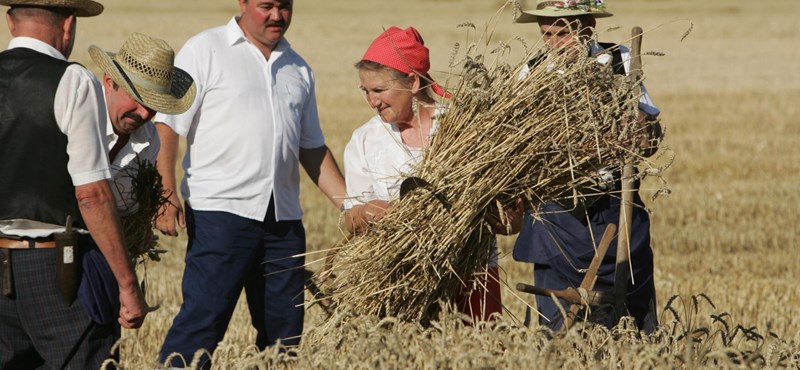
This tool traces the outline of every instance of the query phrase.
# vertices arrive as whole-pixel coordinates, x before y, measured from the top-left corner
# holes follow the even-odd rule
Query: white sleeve
[[[108,154],[104,145],[107,113],[101,87],[98,81],[90,72],[80,65],[74,64],[68,67],[61,79],[55,95],[54,112],[56,121],[60,129],[68,137],[67,152],[69,156],[68,171],[72,179],[73,185],[77,186],[111,178],[109,167]]]
[[[369,170],[366,163],[363,141],[357,131],[355,132],[347,145],[344,152],[344,161],[346,188],[348,198],[344,199],[343,205],[345,209],[349,209],[359,204],[372,199],[374,192],[372,178],[369,174]]]
[[[315,95],[315,82],[313,74],[309,70],[309,94],[307,99],[304,103],[303,110],[301,113],[301,128],[300,147],[310,149],[322,147],[325,143],[323,134],[320,125],[318,113],[317,103]]]
[[[640,98],[638,106],[640,110],[652,116],[657,116],[660,114],[660,110],[656,107],[648,93],[646,87],[642,83],[642,95]],[[626,47],[620,45],[620,50],[622,55],[623,63],[626,73],[629,73],[630,70],[631,56],[630,50]]]
[[[196,92],[195,98],[188,110],[180,114],[172,115],[161,113],[157,113],[152,122],[161,122],[172,128],[175,132],[181,136],[187,136],[194,122],[195,115],[201,108],[205,93],[208,63],[203,63],[198,55],[196,50],[197,45],[190,40],[177,54],[174,62],[175,66],[184,70],[191,76],[195,84]]]

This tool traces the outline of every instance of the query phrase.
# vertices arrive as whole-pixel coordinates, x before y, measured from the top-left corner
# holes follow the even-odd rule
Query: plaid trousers
[[[89,318],[80,300],[76,300],[69,306],[65,303],[57,287],[54,249],[19,249],[10,251],[11,269],[14,293],[10,298],[0,294],[0,369],[98,369],[106,359],[110,358],[111,349],[116,340],[116,330],[112,324],[98,325]],[[0,264],[0,281],[6,267]]]

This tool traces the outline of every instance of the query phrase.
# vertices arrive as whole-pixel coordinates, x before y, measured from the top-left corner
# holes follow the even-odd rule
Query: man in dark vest
[[[100,325],[91,321],[82,302],[75,297],[84,271],[80,268],[82,252],[94,242],[107,260],[119,288],[120,307],[118,321],[125,328],[140,328],[148,309],[139,287],[135,271],[123,243],[113,195],[107,180],[110,176],[107,153],[103,146],[101,125],[106,115],[99,84],[92,74],[80,65],[67,62],[74,43],[77,17],[96,16],[104,10],[102,5],[90,0],[0,0],[0,5],[11,6],[6,17],[12,38],[7,50],[0,53],[0,159],[0,250],[2,285],[0,300],[0,369],[54,368],[95,369],[109,356],[114,340],[113,325]]]
[[[559,290],[571,287],[580,287],[585,271],[595,254],[596,246],[608,224],[619,224],[620,201],[618,195],[601,195],[579,205],[569,206],[552,201],[545,202],[538,211],[527,214],[513,250],[514,260],[534,263],[534,284],[540,287]],[[549,53],[578,52],[585,50],[600,63],[610,65],[615,74],[627,74],[631,54],[624,46],[597,42],[592,39],[597,18],[611,16],[602,0],[543,1],[538,0],[536,9],[524,10],[516,23],[537,23]],[[649,217],[637,192],[634,196],[630,243],[630,255],[634,278],[629,284],[626,305],[629,314],[634,317],[639,328],[649,332],[655,329],[657,322],[655,307],[656,298],[653,277],[653,254],[650,244]],[[647,130],[640,143],[645,155],[652,155],[656,148],[650,140],[660,137],[661,130],[656,117],[660,114],[642,85],[643,95],[639,102],[639,121]],[[612,242],[599,270],[594,290],[612,292],[614,287],[616,237]],[[560,309],[550,297],[536,296],[540,324],[556,330],[562,326],[563,318]],[[611,327],[615,324],[613,307],[602,307],[593,310],[589,320]],[[604,191],[614,193],[620,190],[620,173],[605,172],[601,183]],[[547,62],[547,53],[530,61],[528,67]],[[570,304],[562,300],[561,305],[568,309]],[[575,47],[584,44],[586,49]]]

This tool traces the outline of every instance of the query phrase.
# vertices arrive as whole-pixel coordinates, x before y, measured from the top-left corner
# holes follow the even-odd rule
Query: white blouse
[[[344,202],[344,208],[348,209],[371,200],[384,200],[389,201],[399,197],[399,190],[402,179],[409,175],[415,165],[421,162],[424,152],[424,148],[413,148],[403,144],[398,125],[384,122],[376,115],[353,132],[352,136],[344,151],[344,157],[345,177],[348,197]],[[431,130],[432,135],[437,125],[435,118]]]

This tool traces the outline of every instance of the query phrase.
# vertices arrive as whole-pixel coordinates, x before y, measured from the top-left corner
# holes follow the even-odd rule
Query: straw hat
[[[591,15],[596,18],[611,17],[613,14],[606,11],[605,0],[575,0],[553,1],[547,1],[537,0],[537,4],[536,9],[527,10],[523,10],[521,16],[515,21],[518,23],[533,23],[538,21],[538,17],[568,17],[586,15]]]
[[[196,92],[194,81],[188,73],[174,66],[174,51],[165,41],[157,39],[138,33],[133,33],[124,43],[118,53],[105,52],[98,47],[93,45],[88,49],[92,59],[113,81],[126,90],[133,99],[145,106],[162,113],[171,114],[180,114],[187,110],[193,102]]]
[[[0,5],[11,6],[35,6],[44,7],[67,8],[75,9],[75,16],[80,17],[90,17],[98,15],[102,13],[104,9],[103,5],[97,2],[90,0],[0,0]]]

